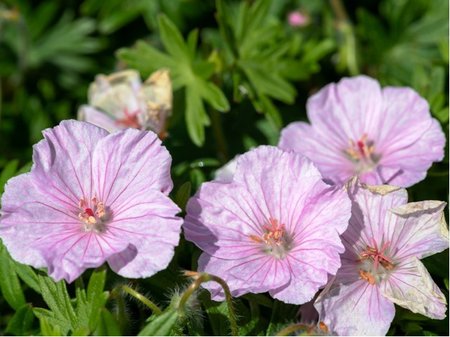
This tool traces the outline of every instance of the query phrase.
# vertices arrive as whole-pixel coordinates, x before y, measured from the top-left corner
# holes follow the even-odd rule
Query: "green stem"
[[[216,110],[212,109],[211,112],[211,116],[212,126],[216,143],[218,157],[222,164],[224,164],[229,160],[228,149],[221,122],[221,117],[220,113]]]
[[[292,333],[298,330],[304,329],[308,329],[310,327],[304,324],[298,323],[296,324],[292,324],[281,330],[275,335],[278,336],[287,336]]]
[[[149,308],[151,309],[154,314],[158,315],[162,314],[162,310],[155,304],[146,297],[141,294],[135,290],[126,285],[123,285],[122,288],[123,291],[137,299]]]
[[[344,42],[345,40],[347,49],[346,51],[346,61],[348,70],[351,75],[356,75],[360,73],[357,60],[356,44],[356,40],[353,27],[349,19],[344,6],[340,0],[330,0],[330,2],[336,17],[337,26],[340,30],[344,37]]]
[[[219,283],[223,289],[225,294],[225,298],[227,303],[228,314],[228,318],[230,323],[231,331],[232,335],[237,336],[239,331],[237,323],[236,314],[233,307],[232,300],[232,296],[229,288],[226,282],[222,279],[214,275],[206,273],[187,272],[186,275],[190,276],[195,278],[195,280],[188,288],[183,294],[180,300],[179,305],[180,308],[183,308],[187,301],[194,291],[196,291],[203,282],[207,282],[212,281]]]

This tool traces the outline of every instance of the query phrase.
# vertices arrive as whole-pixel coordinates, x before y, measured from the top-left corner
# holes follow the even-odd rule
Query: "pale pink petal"
[[[100,111],[93,107],[84,105],[79,108],[78,113],[78,118],[79,120],[88,122],[105,129],[109,132],[113,132],[117,131],[121,129],[114,119],[107,114],[106,112]]]
[[[92,191],[92,153],[98,141],[107,135],[107,131],[91,124],[70,120],[61,122],[57,127],[44,130],[43,134],[45,139],[36,144],[33,148],[33,160],[34,166],[31,173],[35,179],[34,183],[39,185],[43,190],[50,189],[57,192],[63,197],[65,201],[70,201],[76,206],[81,198],[90,196]]]
[[[351,162],[345,156],[344,149],[348,146],[348,142],[340,145],[339,136],[335,135],[334,131],[331,129],[327,132],[323,134],[318,134],[316,130],[309,124],[302,122],[295,122],[290,124],[282,130],[280,140],[278,145],[281,149],[289,151],[290,150],[303,155],[313,161],[323,176],[337,183],[343,183],[354,174],[354,168]]]
[[[94,154],[92,168],[95,178],[92,183],[99,199],[108,207],[112,209],[126,202],[130,198],[137,195],[142,195],[148,189],[160,190],[167,195],[173,187],[170,175],[171,158],[168,152],[154,132],[147,132],[134,129],[127,129],[108,136],[99,141]]]
[[[371,285],[366,281],[360,280],[353,283],[347,284],[343,284],[319,296],[315,303],[315,306],[319,313],[319,320],[324,322],[328,326],[330,330],[335,332],[339,335],[386,335],[395,314],[395,309],[394,304],[383,296],[377,286]]]
[[[360,236],[365,244],[373,247],[374,240],[378,243],[390,241],[395,230],[395,216],[389,211],[393,208],[407,203],[407,191],[401,188],[385,185],[377,186],[357,187],[357,191],[354,195],[355,207],[359,208],[358,214],[362,214],[357,221],[361,231]],[[348,226],[354,228],[357,226]]]
[[[122,276],[135,278],[142,277],[148,277],[167,267],[173,256],[175,247],[179,241],[182,219],[175,216],[180,210],[169,198],[159,191],[148,189],[144,195],[135,196],[115,209],[112,221],[108,225],[108,234],[129,243],[127,249],[116,254],[107,259],[112,269]]]
[[[394,228],[391,237],[391,241],[396,250],[396,257],[400,259],[404,259],[411,256],[421,259],[442,251],[449,247],[449,234],[443,211],[446,205],[446,202],[436,201],[421,201],[398,206],[390,211],[395,214],[392,219],[392,225]]]
[[[366,132],[370,138],[375,136],[377,131],[381,127],[383,106],[381,89],[377,81],[369,77],[361,75],[351,78],[343,78],[338,84],[332,83],[326,86],[308,100],[307,105],[308,117],[318,135],[324,136],[329,133],[334,134],[336,144],[343,149],[347,148],[350,139],[357,140]]]
[[[446,299],[444,295],[434,282],[423,264],[417,258],[414,257],[404,260],[399,264],[386,281],[382,283],[380,288],[383,295],[391,301],[416,313],[419,313],[434,319],[444,319],[446,316]]]
[[[248,292],[257,293],[265,292],[271,289],[281,287],[290,281],[290,274],[285,261],[272,259],[270,256],[260,254],[241,259],[231,260],[216,258],[203,252],[198,262],[198,270],[206,272],[221,277],[226,281],[234,297],[240,296]],[[212,291],[212,299],[217,300],[224,300],[224,295],[223,291],[219,285],[212,283],[208,283],[204,287]]]

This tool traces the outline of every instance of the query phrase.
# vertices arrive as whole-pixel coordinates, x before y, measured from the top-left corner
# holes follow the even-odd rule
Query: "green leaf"
[[[25,297],[20,284],[19,279],[16,273],[14,263],[6,249],[6,248],[0,241],[0,289],[6,302],[14,309],[17,310],[26,304]]]
[[[44,299],[50,309],[56,320],[63,324],[60,328],[65,328],[69,327],[70,329],[75,330],[78,325],[78,320],[74,309],[71,303],[70,297],[67,292],[66,285],[64,281],[60,281],[56,283],[48,277],[40,275],[38,275],[39,284],[41,289],[41,293]]]
[[[34,320],[34,316],[31,304],[26,304],[19,308],[15,313],[9,320],[5,332],[8,334],[20,336],[21,335],[31,335],[30,330],[31,331]]]
[[[0,175],[0,195],[3,193],[5,184],[6,184],[7,180],[14,176],[17,170],[18,164],[18,160],[13,160],[9,162],[8,162],[2,171]]]
[[[228,317],[227,319],[228,313],[227,304],[225,301],[221,302],[215,302],[210,299],[210,294],[206,292],[202,292],[199,298],[201,302],[204,307],[206,312],[214,335],[222,336],[229,335],[230,331],[230,327]]]
[[[140,72],[143,77],[148,77],[150,74],[158,69],[166,67],[170,68],[172,70],[176,67],[176,63],[171,57],[149,45],[149,44],[143,41],[138,41],[133,48],[125,48],[119,49],[117,53],[117,57],[122,60],[132,68],[136,69]]]
[[[198,78],[200,92],[201,96],[215,109],[222,112],[228,111],[230,108],[229,103],[223,92],[214,84],[212,82],[208,82]]]
[[[15,262],[15,270],[18,275],[23,282],[38,293],[41,291],[37,275],[32,268],[26,265]]]
[[[108,310],[103,308],[100,313],[99,321],[98,322],[94,335],[103,336],[118,336],[122,335],[118,322],[116,321],[114,317]]]
[[[171,333],[176,326],[178,318],[178,314],[176,309],[170,307],[160,315],[152,315],[148,324],[139,332],[138,336],[164,336],[171,335]]]
[[[195,57],[197,44],[198,42],[199,29],[193,29],[189,34],[187,40],[187,44],[190,54],[191,59],[193,60]]]
[[[56,325],[52,325],[49,320],[49,319],[43,316],[39,317],[38,315],[40,323],[40,329],[43,336],[61,336],[65,335],[64,330],[61,330],[60,326]]]
[[[177,62],[184,63],[188,63],[191,59],[191,54],[189,49],[187,45],[186,45],[180,32],[176,26],[168,17],[164,15],[160,15],[158,18],[158,24],[162,41],[166,50],[175,58],[177,59]]]
[[[88,284],[87,291],[87,302],[89,310],[89,327],[93,330],[95,329],[101,310],[103,309],[109,296],[109,292],[105,292],[104,288],[106,280],[106,275],[107,271],[106,268],[101,268],[93,271]]]
[[[187,202],[190,196],[191,190],[191,183],[189,182],[184,182],[180,187],[176,193],[175,197],[175,201],[178,206],[183,210],[184,210]]]
[[[203,103],[200,96],[196,90],[192,86],[186,87],[186,122],[189,135],[193,142],[198,146],[202,146],[204,142],[205,135],[204,134],[204,126],[210,124],[209,118],[206,113]]]

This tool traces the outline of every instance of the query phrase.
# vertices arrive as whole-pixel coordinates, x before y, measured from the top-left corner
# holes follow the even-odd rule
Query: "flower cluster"
[[[364,75],[329,85],[310,98],[307,105],[310,124],[302,122],[293,123],[283,130],[278,147],[261,146],[237,157],[216,173],[216,179],[202,184],[188,203],[183,228],[185,237],[203,251],[198,261],[198,271],[215,275],[226,281],[233,296],[265,292],[286,303],[303,304],[303,315],[309,331],[350,335],[386,334],[395,314],[395,304],[435,319],[445,319],[446,299],[419,259],[448,249],[448,230],[443,213],[446,203],[438,201],[407,202],[406,188],[423,179],[432,163],[442,159],[445,137],[437,121],[431,118],[427,102],[409,88],[380,88],[378,82]],[[152,129],[163,138],[165,120],[171,108],[170,80],[166,71],[155,72],[142,86],[137,72],[127,71],[108,76],[98,76],[89,93],[90,105],[80,108],[80,118],[90,122],[64,121],[54,128],[44,131],[44,139],[34,146],[32,170],[8,181],[3,195],[0,222],[0,237],[14,259],[37,268],[45,267],[54,279],[72,282],[88,268],[97,267],[107,262],[114,271],[127,278],[149,277],[168,266],[178,242],[183,220],[176,215],[181,210],[168,196],[172,188],[170,172],[171,156]],[[214,300],[224,300],[223,287],[205,284]]]

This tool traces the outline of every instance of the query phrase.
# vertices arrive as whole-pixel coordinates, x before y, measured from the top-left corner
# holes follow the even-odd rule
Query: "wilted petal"
[[[115,120],[105,112],[100,111],[93,107],[85,105],[82,105],[78,111],[78,119],[88,122],[105,129],[109,132],[114,132],[120,130],[120,129]]]
[[[413,257],[400,264],[390,276],[388,280],[382,283],[380,288],[384,296],[391,301],[414,312],[436,319],[444,319],[446,316],[446,300],[444,295],[437,286],[422,263],[417,258]]]
[[[396,257],[403,259],[412,256],[418,257],[420,259],[442,251],[449,247],[449,234],[443,211],[446,205],[446,202],[436,201],[423,201],[402,205],[391,210],[395,215],[395,226],[392,235],[392,241],[397,250]]]

